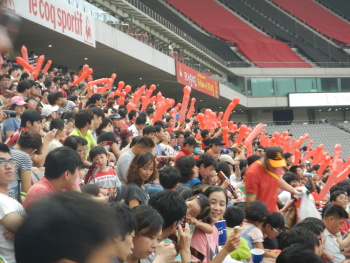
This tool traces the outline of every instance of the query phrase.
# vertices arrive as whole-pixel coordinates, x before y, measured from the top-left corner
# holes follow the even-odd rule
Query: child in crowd
[[[243,224],[241,232],[241,236],[246,240],[250,248],[250,249],[257,248],[264,249],[263,244],[264,238],[263,233],[260,228],[265,219],[268,214],[267,206],[259,200],[255,200],[248,205],[245,212],[246,214],[246,220]]]
[[[199,228],[200,229],[204,232],[208,234],[212,234],[213,232],[213,227],[209,224],[210,222],[208,215],[210,211],[210,204],[209,200],[206,196],[199,194],[201,195],[195,195],[186,200],[187,209],[186,216],[186,221],[190,224],[191,236],[192,236],[195,229],[195,228]]]
[[[107,159],[107,152],[103,146],[96,146],[90,150],[90,159],[92,160],[93,164],[97,166],[97,168],[94,172],[94,174],[90,177],[89,184],[94,184],[98,186],[106,191],[105,195],[111,194],[115,192],[117,187],[121,185],[121,183],[115,171],[112,167],[108,167],[107,164],[108,160]]]
[[[180,183],[181,176],[180,172],[176,169],[173,167],[170,166],[162,168],[159,172],[159,181],[164,190],[174,190],[177,188],[179,181]]]
[[[156,168],[156,162],[154,156],[149,152],[143,151],[135,156],[130,164],[126,180],[127,190],[125,198],[125,203],[131,208],[143,204],[147,204],[149,199],[148,193],[145,187],[145,183],[154,181],[158,176],[158,172]]]
[[[226,224],[227,228],[226,228],[228,238],[234,232],[234,228],[237,227],[241,227],[243,224],[244,219],[246,215],[243,209],[237,206],[232,206],[227,208],[223,216],[226,221]],[[240,237],[240,246],[234,251],[230,253],[231,258],[238,261],[249,262],[251,256],[250,249],[247,243],[243,237]]]

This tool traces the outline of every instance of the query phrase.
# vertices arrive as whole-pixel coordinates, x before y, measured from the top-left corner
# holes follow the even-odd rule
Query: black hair
[[[127,110],[123,108],[120,107],[122,106],[119,106],[118,113],[121,117],[122,118],[126,118],[127,112]]]
[[[149,107],[149,109],[148,107],[146,111],[147,115],[149,115],[155,112],[155,110],[153,108]]]
[[[292,227],[294,228],[298,227],[310,230],[311,231],[318,236],[322,234],[320,233],[323,233],[325,229],[320,226],[320,224],[316,224],[312,222],[308,221],[304,222],[304,220],[300,222],[299,222],[295,225]]]
[[[151,133],[155,133],[156,131],[155,127],[151,125],[147,126],[146,125],[143,129],[142,133],[143,135],[147,135]]]
[[[76,151],[79,145],[86,146],[88,144],[87,140],[79,136],[73,135],[71,135],[66,138],[64,142],[64,146],[66,146]]]
[[[343,219],[348,219],[348,214],[341,206],[334,204],[329,204],[326,208],[326,205],[323,210],[322,215],[323,219],[325,219],[331,216],[336,217],[334,218],[340,219],[345,218]]]
[[[32,131],[26,131],[20,135],[17,142],[20,147],[24,149],[28,149],[37,150],[36,153],[36,154],[40,154],[41,153],[42,145],[42,139],[39,133]]]
[[[136,217],[136,218],[138,225],[138,229],[137,234],[139,234],[142,230],[147,229],[147,233],[143,233],[143,235],[149,236],[153,236],[160,232],[162,228],[164,221],[162,217],[157,210],[148,205],[140,205],[132,208],[133,211]]]
[[[180,172],[181,177],[180,182],[187,182],[193,179],[193,168],[195,167],[196,163],[195,159],[193,157],[189,156],[182,156],[177,160],[175,164],[175,168]]]
[[[102,146],[98,146],[91,148],[91,149],[89,153],[89,156],[90,160],[93,160],[97,155],[104,154],[107,156],[107,152],[106,149]]]
[[[122,240],[125,240],[126,236],[132,234],[133,231],[137,232],[138,227],[137,222],[135,215],[132,210],[132,209],[123,203],[117,202],[113,202],[108,204],[115,213],[115,221],[123,225],[123,227],[119,230],[122,230],[118,234],[118,236],[120,236]]]
[[[90,198],[78,193],[71,192],[69,193],[58,193],[37,201],[30,206],[27,211],[27,215],[16,233],[16,238],[14,243],[16,263],[58,262],[61,259],[66,259],[77,262],[87,262],[90,256],[98,249],[108,242],[113,240],[121,230],[122,226],[118,221],[114,220],[112,211],[101,204],[94,201]],[[51,233],[49,234],[38,235],[38,233]]]
[[[330,194],[331,194],[336,191],[343,191],[344,190],[343,186],[333,185],[330,189]]]
[[[96,130],[96,134],[99,135],[100,135],[101,131],[109,125],[107,124],[112,124],[112,123],[111,119],[107,118],[103,118],[103,119],[100,125]]]
[[[297,224],[301,223],[306,224],[308,224],[317,225],[321,227],[322,231],[324,231],[326,227],[323,221],[320,219],[312,217],[308,217],[306,218]]]
[[[50,123],[50,131],[54,129],[58,129],[56,130],[61,131],[64,129],[65,125],[63,120],[62,119],[54,118]]]
[[[28,80],[22,80],[24,81],[20,81],[17,86],[17,92],[20,93],[24,92],[26,90],[31,88],[32,86]]]
[[[51,93],[52,95],[52,101],[54,105],[59,98],[64,98],[64,96],[62,92],[55,92]]]
[[[134,119],[133,118],[134,116],[135,118],[138,112],[137,110],[131,110],[128,114],[129,121],[130,120]]]
[[[159,170],[159,181],[161,186],[165,189],[172,189],[180,182],[181,176],[180,171],[174,168],[175,167],[168,166]]]
[[[0,152],[7,153],[11,154],[10,153],[10,150],[8,146],[5,144],[0,142]]]
[[[332,192],[330,196],[330,200],[328,201],[333,202],[335,202],[338,196],[341,196],[339,195],[343,194],[347,196],[347,193],[345,191],[341,190],[337,190],[333,192]]]
[[[243,159],[239,160],[239,167],[241,171],[245,168],[246,168],[247,164],[248,166],[247,160],[243,160],[245,159],[241,160]]]
[[[68,98],[68,100],[74,102],[74,101],[78,100],[78,96],[72,95],[71,94]]]
[[[276,263],[296,263],[294,262],[303,263],[323,263],[323,260],[318,256],[314,253],[314,250],[310,249],[304,244],[301,241],[300,243],[296,243],[292,244],[281,251],[276,260]]]
[[[183,134],[182,135],[184,134],[183,131],[177,130],[173,133],[175,133],[177,139],[179,136],[179,135]]]
[[[228,163],[219,161],[220,162],[217,162],[216,172],[220,172],[221,170],[228,178],[232,175],[231,174],[230,168]]]
[[[200,134],[202,135],[200,136],[204,139],[206,139],[206,136],[211,132],[207,129],[203,129]]]
[[[247,158],[247,163],[249,167],[252,163],[253,163],[261,158],[261,156],[256,155],[252,155]]]
[[[289,184],[291,184],[292,181],[296,181],[300,182],[300,180],[298,176],[294,173],[290,172],[286,172],[283,176],[282,178]]]
[[[141,116],[140,116],[136,118],[135,123],[137,125],[144,125],[146,122],[146,118],[145,118]]]
[[[319,245],[319,241],[317,235],[311,231],[303,227],[293,227],[290,231],[285,234],[282,240],[281,244],[281,248],[282,250],[288,247],[293,244],[298,243],[302,243],[306,245],[308,249],[314,251],[315,247]]]
[[[90,109],[93,113],[95,115],[98,117],[100,117],[104,118],[105,116],[104,112],[101,108],[97,107],[94,107]]]
[[[75,124],[76,128],[81,129],[88,125],[89,123],[90,125],[93,118],[93,114],[91,110],[82,109],[84,110],[79,110],[79,112],[75,114]]]
[[[198,203],[201,209],[201,211],[199,215],[196,218],[200,220],[204,220],[202,221],[206,223],[211,223],[211,221],[208,215],[210,211],[210,203],[208,197],[204,196],[206,195],[198,194],[200,195],[194,195],[187,199],[186,201],[196,200]]]
[[[274,212],[273,212],[268,215],[263,223],[264,228],[267,224],[274,228],[278,228],[283,229],[285,224],[284,218],[283,217],[280,213]]]
[[[213,166],[215,170],[217,167],[217,162],[210,154],[206,153],[202,155],[201,155],[197,162],[197,167],[200,167],[203,163],[204,167],[205,168],[206,168],[210,166]]]
[[[35,121],[40,121],[42,120],[42,116],[40,114],[37,110],[26,110],[21,116],[21,126],[19,126],[23,128],[25,127],[27,122],[29,121],[32,125]]]
[[[294,166],[290,167],[289,171],[295,174],[297,173],[297,168],[300,168],[300,166]]]
[[[268,210],[266,204],[259,200],[255,200],[249,204],[248,205],[245,211],[246,213],[246,219],[251,221],[254,222],[264,222],[269,213],[268,214]]]
[[[20,77],[20,81],[21,80],[20,82],[25,81],[24,80],[25,78],[29,78],[29,74],[25,72],[26,73],[22,73]]]
[[[284,152],[283,154],[283,158],[286,159],[291,157],[292,155],[293,157],[292,153],[288,152]]]
[[[67,124],[71,122],[75,117],[75,113],[72,111],[65,111],[67,112],[63,112],[60,118],[64,120],[67,120]]]
[[[162,132],[160,131],[165,128],[163,127],[165,126],[162,126],[154,124],[154,126],[156,133]]]
[[[203,194],[209,198],[212,193],[215,192],[222,192],[224,194],[226,202],[227,205],[228,201],[228,196],[226,190],[224,189],[219,186],[211,186],[209,187],[205,190]]]
[[[141,145],[143,149],[146,148],[154,148],[155,146],[155,145],[152,139],[148,138],[149,137],[141,136],[143,137],[139,137],[136,142],[136,145]],[[132,147],[131,144],[130,147]]]
[[[192,195],[201,194],[203,194],[204,191],[202,190],[206,187],[209,187],[210,185],[209,183],[205,182],[199,182],[195,184],[191,187],[192,189]]]
[[[231,206],[227,208],[223,216],[223,217],[226,221],[227,228],[228,227],[233,228],[242,224],[246,216],[244,211],[242,208],[235,206]]]
[[[186,215],[187,209],[186,203],[176,191],[166,190],[155,193],[152,195],[148,203],[148,205],[152,207],[158,211],[162,217],[164,221],[163,225],[163,229],[170,227],[173,223],[178,221],[182,219]]]
[[[64,172],[68,171],[73,174],[76,170],[78,168],[82,167],[81,159],[77,152],[69,147],[63,146],[64,147],[59,147],[49,152],[45,160],[45,165],[44,163],[45,171],[45,176],[49,179],[56,179],[60,177]]]
[[[90,97],[86,103],[85,107],[87,107],[92,104],[94,104],[98,101],[102,99],[102,95],[98,93],[93,94],[91,97]]]
[[[159,126],[163,128],[165,128],[165,123],[164,125],[163,121],[159,120],[153,123],[155,124],[152,125],[156,126]],[[161,131],[159,130],[161,129],[157,130],[157,132]]]

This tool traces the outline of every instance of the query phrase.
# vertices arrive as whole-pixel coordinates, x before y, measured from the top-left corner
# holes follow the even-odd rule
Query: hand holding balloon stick
[[[239,129],[238,130],[239,134],[236,141],[237,146],[238,146],[242,143],[241,142],[246,135],[248,128],[246,125],[241,125]]]

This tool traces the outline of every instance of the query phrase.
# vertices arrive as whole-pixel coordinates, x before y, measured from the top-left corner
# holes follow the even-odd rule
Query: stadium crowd
[[[263,249],[265,261],[275,261],[279,263],[327,262],[342,263],[350,262],[350,233],[349,212],[350,180],[346,178],[330,185],[326,183],[335,168],[328,165],[319,173],[323,160],[315,164],[313,157],[302,159],[312,150],[301,144],[300,151],[286,152],[281,145],[261,146],[259,132],[248,147],[238,137],[242,135],[238,131],[226,133],[224,127],[202,129],[196,114],[189,114],[182,122],[178,121],[182,113],[172,111],[175,107],[166,108],[159,116],[158,101],[150,101],[145,105],[133,97],[145,95],[147,90],[140,94],[140,87],[135,87],[122,98],[116,94],[114,86],[99,93],[84,80],[73,86],[76,77],[84,75],[83,66],[76,75],[53,68],[35,77],[14,60],[5,57],[0,72],[1,137],[0,150],[0,258],[8,263],[100,262],[156,263],[173,262],[256,262],[254,249]],[[320,200],[316,197],[324,189],[328,190],[326,196]],[[225,231],[216,228],[223,219],[226,223]],[[301,213],[315,211],[310,215],[301,219]],[[309,207],[301,206],[306,197]],[[228,239],[219,245],[221,238]],[[36,63],[35,57],[30,63]]]

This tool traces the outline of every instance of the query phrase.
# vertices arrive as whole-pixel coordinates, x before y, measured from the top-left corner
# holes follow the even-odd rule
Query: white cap
[[[58,111],[59,107],[56,105],[57,106],[45,105],[42,109],[42,116],[43,114],[46,118],[47,117],[53,113],[53,112]]]

